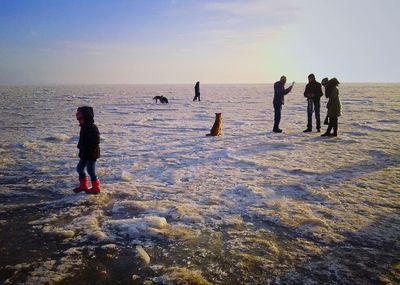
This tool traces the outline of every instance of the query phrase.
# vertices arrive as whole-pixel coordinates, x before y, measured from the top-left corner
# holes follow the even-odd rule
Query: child
[[[80,186],[72,190],[76,193],[83,191],[90,194],[95,194],[100,193],[100,182],[95,173],[95,165],[96,161],[100,156],[100,147],[99,149],[100,137],[99,132],[97,127],[94,123],[94,117],[93,108],[88,106],[84,106],[77,109],[76,117],[81,128],[79,141],[77,146],[79,150],[79,154],[80,160],[76,168],[79,175],[80,182]],[[85,171],[86,167],[91,179],[92,188],[88,189],[88,177]]]

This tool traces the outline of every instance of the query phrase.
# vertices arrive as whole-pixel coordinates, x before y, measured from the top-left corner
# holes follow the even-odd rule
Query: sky
[[[269,83],[278,80],[281,75],[286,75],[289,81],[305,82],[309,73],[315,73],[318,79],[335,76],[342,82],[400,82],[400,16],[400,0],[230,0],[79,0],[0,0],[0,84],[6,85],[45,84],[85,84],[192,83],[199,80],[203,83]]]

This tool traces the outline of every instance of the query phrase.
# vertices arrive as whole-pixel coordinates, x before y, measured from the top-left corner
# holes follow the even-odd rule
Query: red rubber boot
[[[91,182],[92,184],[92,188],[91,188],[87,190],[86,189],[86,193],[91,194],[97,194],[101,192],[100,185],[100,180],[98,179],[96,180]]]
[[[78,193],[82,191],[87,191],[89,189],[88,182],[88,177],[87,177],[80,179],[80,183],[79,187],[77,187],[74,189],[72,190],[76,193]]]

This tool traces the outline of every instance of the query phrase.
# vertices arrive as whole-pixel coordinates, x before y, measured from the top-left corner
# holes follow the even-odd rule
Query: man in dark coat
[[[287,80],[285,76],[281,76],[280,81],[277,81],[274,85],[274,97],[273,101],[274,111],[274,123],[273,132],[277,133],[281,133],[282,131],[279,127],[281,116],[282,105],[284,105],[284,96],[291,92],[294,82],[293,83],[289,88],[285,89],[285,85]]]
[[[308,79],[309,83],[306,85],[306,89],[305,90],[304,95],[307,99],[308,104],[307,109],[307,116],[308,120],[307,125],[307,129],[303,131],[306,132],[312,132],[312,115],[315,110],[316,126],[317,132],[320,132],[321,127],[320,114],[320,99],[323,95],[322,88],[320,83],[316,81],[314,74],[309,74]]]
[[[98,128],[94,123],[94,115],[93,108],[88,106],[78,107],[76,116],[81,128],[79,141],[77,146],[79,150],[79,156],[80,160],[77,166],[77,171],[79,175],[80,182],[80,186],[73,190],[77,193],[83,191],[93,194],[96,194],[100,192],[100,182],[96,175],[95,168],[96,161],[100,156],[100,149],[99,145],[100,141],[100,136]],[[92,188],[88,189],[88,178],[85,169],[86,168],[91,180]]]
[[[197,81],[194,88],[195,90],[195,98],[194,96],[193,101],[201,101],[200,98],[200,83],[201,82]]]

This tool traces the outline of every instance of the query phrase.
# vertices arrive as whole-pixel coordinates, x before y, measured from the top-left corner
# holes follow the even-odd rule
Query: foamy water
[[[287,98],[282,117],[283,134],[273,134],[272,85],[202,85],[202,102],[193,102],[193,85],[80,86],[72,87],[0,87],[0,256],[0,282],[7,284],[17,283],[104,284],[116,283],[135,284],[395,284],[399,279],[400,243],[399,191],[400,177],[400,85],[344,84],[339,87],[344,113],[339,119],[339,138],[321,138],[318,133],[303,134],[306,124],[306,102],[303,96],[304,86],[299,84]],[[100,129],[102,158],[97,163],[98,174],[103,184],[103,193],[93,196],[71,192],[77,183],[76,165],[78,161],[76,147],[79,131],[75,115],[76,107],[87,104],[94,107],[96,123]],[[222,137],[205,137],[213,123],[215,112],[223,113]],[[168,105],[154,104],[151,99],[156,95],[164,95],[170,100]],[[321,102],[322,121],[325,115],[326,97]]]

